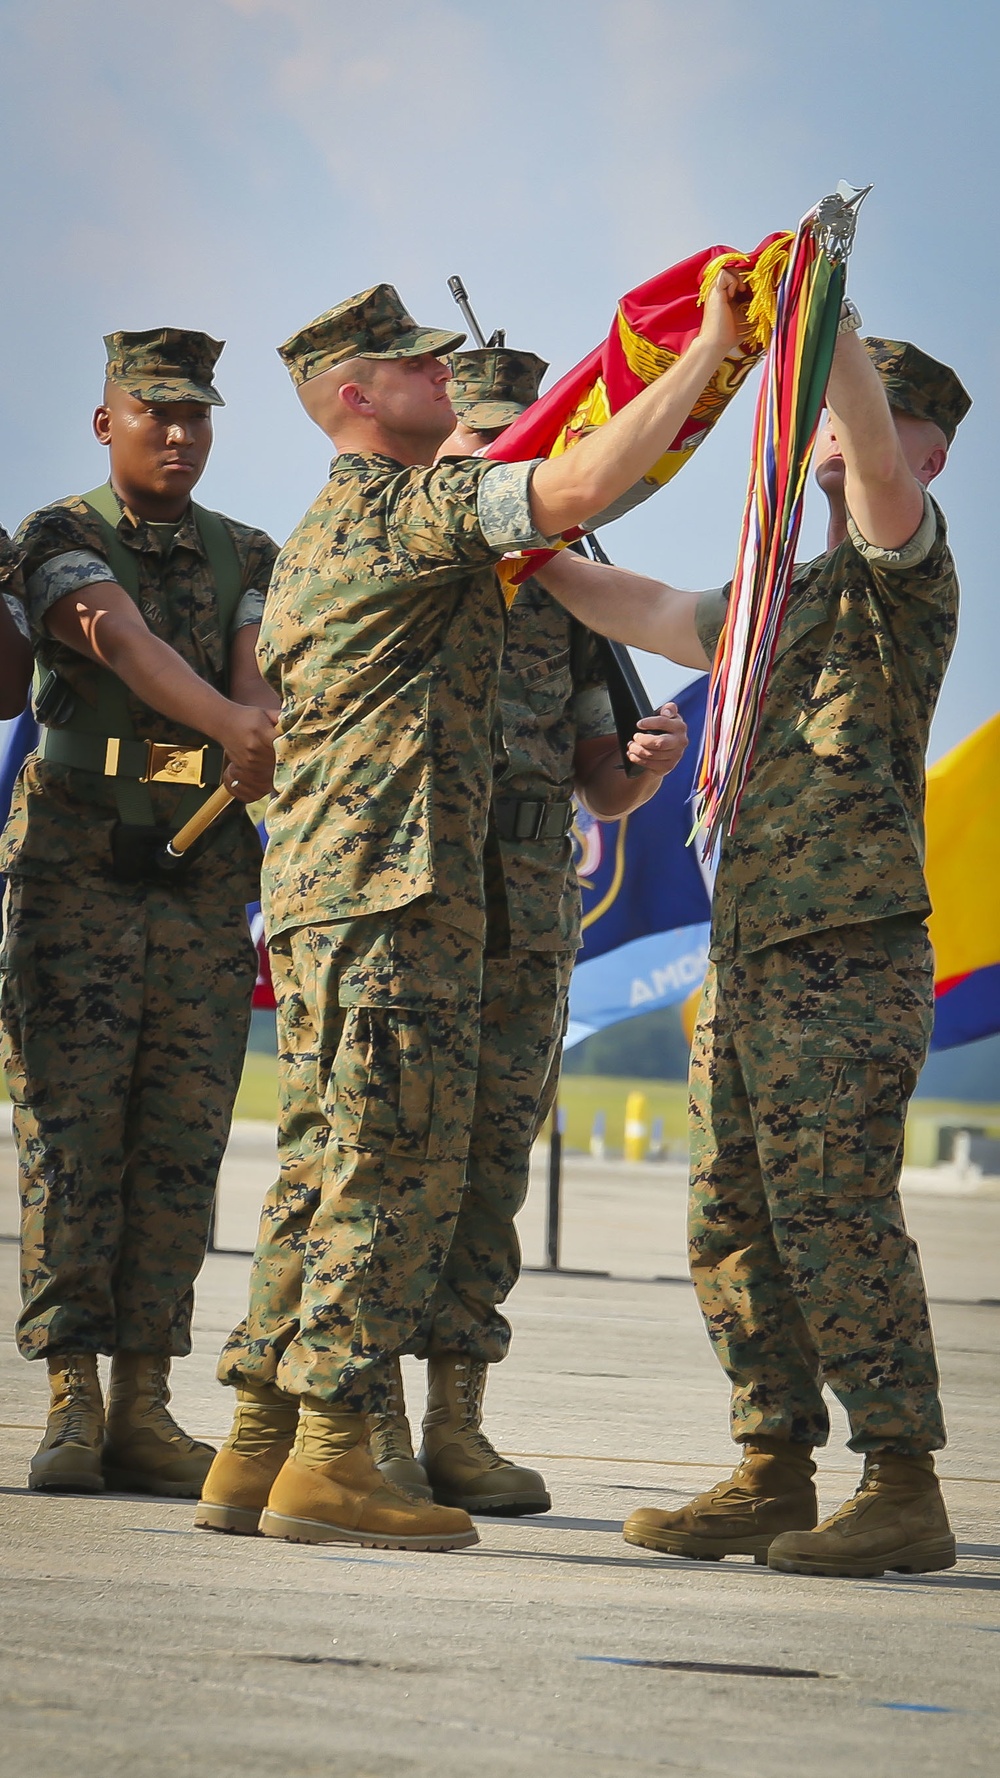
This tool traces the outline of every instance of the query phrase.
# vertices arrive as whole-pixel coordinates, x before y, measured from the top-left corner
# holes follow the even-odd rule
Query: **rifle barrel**
[[[478,347],[483,348],[487,343],[485,335],[469,299],[467,291],[462,278],[456,274],[448,278],[448,288],[461,312],[464,320]]]

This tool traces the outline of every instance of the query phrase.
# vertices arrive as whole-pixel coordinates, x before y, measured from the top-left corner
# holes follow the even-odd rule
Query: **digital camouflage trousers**
[[[88,879],[62,882],[21,878],[8,886],[0,1016],[20,1175],[23,1309],[18,1324],[18,1348],[30,1359],[58,1350],[109,1352],[122,1349],[177,1356],[189,1353],[194,1281],[205,1256],[217,1178],[244,1058],[256,961],[243,906],[188,901],[182,892]]]
[[[423,1323],[407,1349],[421,1356],[452,1351],[464,1353],[481,1362],[497,1362],[507,1354],[511,1327],[498,1310],[520,1276],[521,1249],[514,1221],[527,1196],[531,1149],[556,1095],[574,953],[520,951],[484,960],[479,1056],[466,1186],[448,1258]]]
[[[828,930],[710,965],[695,1035],[691,1072],[692,1171],[689,1225],[690,1262],[697,1295],[717,1355],[732,1385],[731,1426],[737,1442],[762,1434],[819,1445],[827,1442],[829,1422],[821,1391],[825,1381],[848,1413],[852,1449],[924,1453],[944,1446],[945,1433],[927,1302],[917,1250],[906,1229],[898,1190],[906,1108],[927,1051],[933,1015],[932,955],[922,922],[908,917]]]
[[[525,1196],[531,1141],[554,1091],[570,961],[546,959],[544,974],[513,958],[486,958],[468,936],[413,910],[297,929],[272,940],[271,958],[278,1010],[280,1176],[265,1201],[251,1275],[249,1311],[221,1354],[219,1376],[224,1383],[275,1381],[292,1394],[311,1394],[364,1411],[381,1403],[383,1359],[400,1352],[463,1351],[492,1362],[505,1354],[510,1327],[495,1310],[517,1279],[521,1257],[513,1222]]]
[[[276,1382],[291,1394],[316,1396],[361,1411],[380,1402],[382,1360],[402,1350],[420,1323],[444,1270],[461,1205],[475,1098],[482,947],[475,939],[413,908],[289,930],[272,939],[270,951],[277,1006],[279,1077],[279,1176],[264,1202],[252,1268],[247,1319],[233,1332],[219,1362],[220,1381]]]

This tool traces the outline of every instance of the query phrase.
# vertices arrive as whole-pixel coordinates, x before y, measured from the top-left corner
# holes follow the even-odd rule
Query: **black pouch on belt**
[[[166,827],[129,824],[119,820],[111,831],[112,876],[116,880],[126,884],[177,882],[187,874],[198,848],[190,849],[175,860],[164,858],[165,849],[174,832]]]

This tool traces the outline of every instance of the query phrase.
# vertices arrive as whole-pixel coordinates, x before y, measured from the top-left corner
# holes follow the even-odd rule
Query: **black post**
[[[562,1159],[562,1114],[557,1100],[553,1107],[550,1119],[550,1136],[548,1178],[547,1221],[547,1267],[552,1270],[559,1270],[559,1250]]]

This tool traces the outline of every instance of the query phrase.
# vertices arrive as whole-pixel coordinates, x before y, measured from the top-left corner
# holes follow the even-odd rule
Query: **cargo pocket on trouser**
[[[457,997],[455,985],[434,977],[419,984],[404,979],[395,970],[355,967],[343,972],[338,995],[345,1017],[330,1082],[331,1100],[329,1108],[331,1140],[340,1147],[426,1160],[447,1159],[455,1147],[454,1119],[449,1115],[449,1080]]]
[[[841,1190],[845,1196],[878,1199],[897,1193],[901,1169],[907,1105],[916,1083],[916,1071],[904,1065],[877,1062],[851,1063],[844,1065],[835,1084],[824,1140],[824,1187],[834,1195]]]
[[[58,1058],[53,1053],[46,1057],[50,1067],[29,1069],[29,1061],[25,1051],[25,1008],[37,1004],[34,949],[33,942],[9,927],[0,959],[0,1051],[9,1098],[15,1106],[38,1106],[46,1101],[52,1063]],[[7,911],[10,919],[11,898],[8,890]]]
[[[916,1081],[916,1070],[900,1057],[898,1045],[855,1030],[837,1037],[831,1030],[825,1044],[844,1049],[843,1035],[852,1040],[850,1055],[826,1053],[812,1058],[818,1099],[818,1076],[828,1084],[826,1117],[811,1119],[802,1141],[814,1151],[803,1172],[813,1174],[813,1191],[783,1203],[775,1216],[776,1240],[819,1354],[823,1376],[849,1414],[854,1450],[926,1438],[938,1442],[940,1425],[937,1378],[924,1285],[917,1248],[907,1232],[898,1190],[907,1103]]]
[[[818,1021],[802,1034],[801,1104],[810,1112],[803,1129],[806,1148],[815,1143],[814,1161],[816,1185],[831,1205],[840,1197],[851,1200],[884,1198],[896,1192],[901,1164],[906,1111],[917,1077],[915,1069],[900,1058],[898,1045],[861,1028],[838,1029],[833,1023],[826,1031]]]
[[[387,1354],[400,1350],[422,1318],[444,1265],[462,1197],[475,1078],[478,982],[463,996],[461,975],[453,981],[420,970],[418,957],[401,969],[388,964],[352,964],[343,969],[336,990],[342,1024],[323,1105],[330,1132],[325,1152],[322,1198],[312,1221],[304,1275],[299,1353],[290,1348],[289,1367],[297,1388],[357,1404],[365,1398],[367,1371]]]

